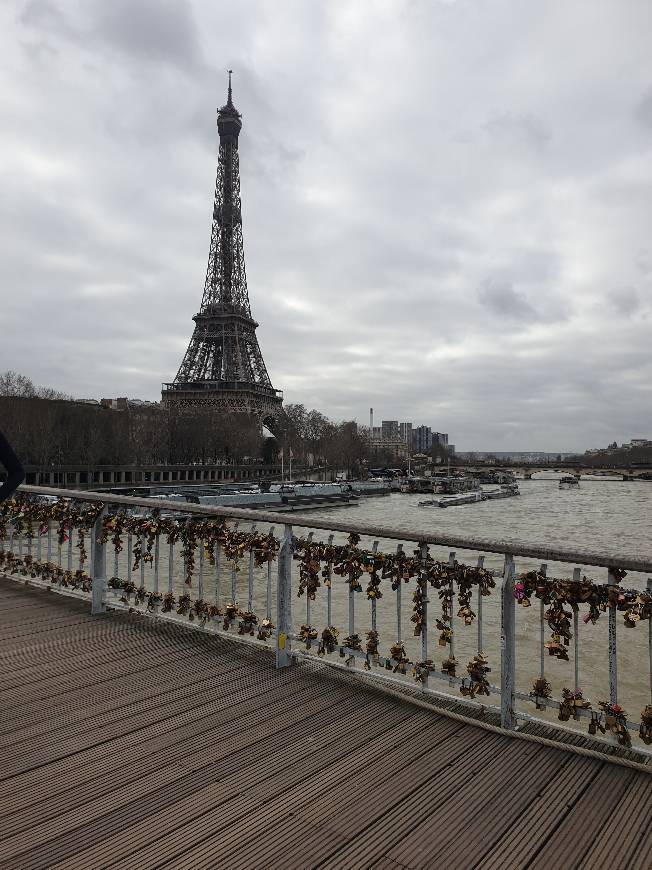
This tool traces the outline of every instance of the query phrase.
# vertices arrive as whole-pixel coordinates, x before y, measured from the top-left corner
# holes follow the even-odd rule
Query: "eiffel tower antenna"
[[[258,324],[252,317],[248,293],[243,244],[238,145],[238,139],[242,126],[241,115],[233,104],[231,77],[233,70],[229,70],[227,103],[218,110],[219,153],[210,246],[203,296],[199,312],[193,318],[195,326],[190,343],[173,382],[162,384],[162,403],[172,408],[213,407],[228,412],[251,413],[271,429],[284,415],[281,392],[273,388],[258,343],[255,331]]]

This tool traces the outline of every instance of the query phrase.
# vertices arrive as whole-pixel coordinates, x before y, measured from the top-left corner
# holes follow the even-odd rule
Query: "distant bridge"
[[[641,466],[634,469],[600,468],[595,468],[588,466],[568,465],[564,464],[554,465],[532,465],[519,463],[512,465],[479,465],[471,464],[455,465],[456,469],[477,473],[496,471],[501,472],[509,471],[522,474],[526,479],[546,479],[533,477],[533,475],[546,472],[564,475],[574,475],[580,477],[588,475],[611,475],[602,479],[606,482],[637,480],[646,480],[652,478],[652,467]]]

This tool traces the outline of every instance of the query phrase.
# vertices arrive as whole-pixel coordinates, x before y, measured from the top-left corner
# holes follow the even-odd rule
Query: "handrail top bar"
[[[130,506],[138,506],[181,513],[239,519],[330,531],[351,532],[366,536],[403,541],[412,541],[467,550],[497,553],[531,558],[544,561],[562,562],[601,567],[616,567],[644,573],[652,573],[652,559],[637,555],[633,557],[615,553],[604,553],[592,551],[553,548],[543,544],[528,545],[517,542],[409,531],[404,529],[312,518],[300,519],[297,515],[277,512],[205,505],[118,495],[107,493],[22,485],[18,492],[73,498],[81,501],[109,503]]]

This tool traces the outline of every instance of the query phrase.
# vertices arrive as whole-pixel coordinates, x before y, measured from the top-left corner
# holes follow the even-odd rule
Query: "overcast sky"
[[[270,377],[289,402],[301,402],[332,417],[367,422],[371,404],[377,419],[407,419],[448,433],[459,449],[580,449],[652,434],[652,2],[648,0],[357,0],[5,0],[0,6],[0,294],[1,370],[10,368],[79,397],[118,396],[160,399],[160,381],[173,379],[190,338],[204,283],[217,153],[216,107],[225,102],[226,68],[234,68],[234,101],[244,116],[240,141],[245,251],[252,310]]]

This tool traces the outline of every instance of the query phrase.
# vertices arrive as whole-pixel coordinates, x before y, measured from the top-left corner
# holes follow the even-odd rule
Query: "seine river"
[[[404,529],[412,534],[416,531],[449,533],[459,535],[551,545],[561,547],[652,556],[652,481],[631,482],[582,479],[579,490],[559,490],[558,478],[519,482],[520,497],[440,509],[418,508],[418,503],[429,497],[424,495],[393,494],[387,497],[364,498],[354,507],[329,511],[311,511],[310,516],[376,524]]]

